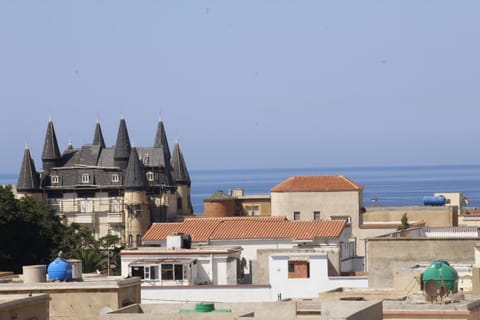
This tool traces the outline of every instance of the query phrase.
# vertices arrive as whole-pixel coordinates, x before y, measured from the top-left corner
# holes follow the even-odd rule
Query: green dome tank
[[[426,281],[431,280],[436,280],[440,286],[443,286],[442,279],[448,291],[453,292],[457,292],[458,286],[458,273],[447,261],[443,260],[436,260],[431,263],[429,267],[426,268],[423,274],[422,279],[423,285],[425,286]]]

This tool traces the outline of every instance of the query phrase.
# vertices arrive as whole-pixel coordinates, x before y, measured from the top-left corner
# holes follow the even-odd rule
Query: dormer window
[[[119,175],[117,174],[113,174],[112,177],[112,182],[117,183],[119,182]]]
[[[59,176],[57,175],[52,175],[51,178],[51,183],[54,184],[58,184],[59,182]]]
[[[90,183],[90,178],[89,174],[82,174],[82,183]]]
[[[147,153],[145,153],[143,157],[143,164],[146,165],[149,163],[149,154]]]
[[[149,181],[153,181],[154,179],[154,173],[152,172],[147,172],[146,175],[147,180]]]

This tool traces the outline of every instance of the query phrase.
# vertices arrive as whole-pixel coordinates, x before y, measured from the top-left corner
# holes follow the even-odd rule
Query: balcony
[[[123,218],[121,213],[108,213],[108,223],[121,223],[123,222]]]
[[[85,224],[89,224],[93,223],[93,219],[94,215],[91,213],[77,213],[74,218],[74,221],[77,223]]]

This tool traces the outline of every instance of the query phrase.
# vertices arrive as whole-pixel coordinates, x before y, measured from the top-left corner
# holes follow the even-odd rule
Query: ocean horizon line
[[[313,166],[309,166],[301,167],[303,166],[283,167],[259,167],[237,168],[193,168],[188,171],[193,172],[204,173],[213,172],[217,172],[221,173],[226,172],[234,172],[257,171],[268,171],[301,170],[306,171],[311,170],[326,169],[328,170],[337,169],[388,169],[396,168],[403,169],[401,168],[409,169],[416,168],[420,169],[425,168],[442,168],[465,167],[480,167],[480,163],[476,164],[472,163],[465,163],[461,164],[395,164],[391,165],[387,164],[365,165],[335,165]],[[18,173],[6,172],[0,172],[0,176],[18,177]]]

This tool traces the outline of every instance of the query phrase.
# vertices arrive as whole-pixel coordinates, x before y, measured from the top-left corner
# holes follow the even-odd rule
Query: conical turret
[[[177,186],[176,194],[177,200],[177,215],[189,215],[193,214],[193,207],[191,201],[191,194],[190,190],[191,182],[188,170],[182,153],[179,144],[177,140],[174,148],[172,160],[172,165],[174,172],[174,178],[176,182]]]
[[[156,135],[155,137],[154,148],[161,148],[163,149],[164,157],[170,161],[171,156],[167,138],[166,133],[165,127],[163,122],[161,118],[158,123]]]
[[[35,165],[30,152],[28,146],[26,146],[25,150],[22,164],[17,185],[17,192],[22,193],[36,193],[40,192],[40,181],[38,173],[36,171]]]
[[[118,131],[116,143],[114,151],[114,159],[115,165],[123,169],[127,167],[131,149],[131,146],[125,119],[122,117],[120,121],[119,129]]]
[[[52,120],[50,118],[48,125],[43,148],[42,157],[43,171],[47,172],[53,167],[57,166],[61,158],[57,140]]]
[[[98,145],[102,147],[100,148],[105,148],[105,143],[101,128],[99,121],[97,120],[94,137],[93,140],[93,145]]]
[[[167,180],[167,185],[173,185],[174,183],[173,170],[171,166],[171,156],[167,138],[164,124],[161,118],[158,124],[154,145],[154,148],[161,148],[162,150],[163,162],[165,166],[165,173]]]
[[[124,186],[126,191],[144,191],[148,185],[143,164],[140,162],[136,148],[132,148],[128,162],[128,165],[125,174],[125,182]]]
[[[174,172],[174,177],[177,183],[178,184],[188,185],[190,188],[191,182],[188,170],[182,153],[178,142],[176,142],[173,152],[172,165]]]

